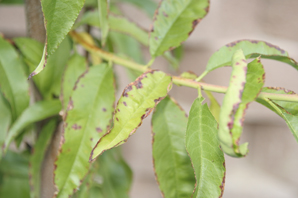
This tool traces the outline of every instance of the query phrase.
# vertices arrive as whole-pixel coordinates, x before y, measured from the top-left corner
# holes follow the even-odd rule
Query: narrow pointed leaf
[[[33,198],[40,198],[41,194],[40,195],[41,184],[42,164],[48,147],[51,141],[51,138],[56,128],[57,123],[55,119],[52,119],[43,127],[40,133],[37,141],[35,145],[32,153],[30,157],[29,175],[30,181],[31,190],[30,197]]]
[[[47,64],[47,57],[53,54],[69,32],[81,10],[84,4],[85,0],[42,0],[41,3],[44,16],[45,23],[46,29],[46,38],[44,50],[43,55],[39,64],[35,70],[29,75],[29,78],[39,73],[44,69]]]
[[[28,106],[29,104],[29,85],[24,72],[23,64],[19,58],[18,55],[12,45],[7,41],[0,36],[0,83],[1,91],[10,104],[11,108],[12,117],[14,121]]]
[[[91,153],[90,160],[94,160],[98,156],[102,154],[105,151],[122,144],[131,136],[142,123],[142,120],[148,116],[156,105],[165,97],[170,89],[172,84],[171,77],[163,72],[159,71],[152,71],[152,70],[144,73],[133,82],[126,87],[123,92],[122,95],[117,104],[113,120],[114,125],[112,129],[102,137],[99,140],[96,145],[93,149]]]
[[[298,69],[298,65],[296,61],[289,57],[288,53],[284,50],[272,44],[263,41],[253,40],[237,40],[239,41],[232,42],[221,48],[211,56],[206,67],[206,73],[207,73],[217,68],[227,66],[231,66],[231,60],[233,55],[238,49],[242,49],[246,58],[254,58],[260,56],[263,58],[275,60],[286,63],[292,66],[297,69]]]
[[[7,150],[10,144],[22,131],[25,128],[31,124],[42,120],[58,114],[61,109],[61,102],[58,100],[49,100],[45,101],[42,101],[35,103],[27,108],[21,115],[14,123],[11,127],[6,138],[4,148],[4,152]]]
[[[288,126],[295,138],[298,143],[298,104],[294,102],[279,101],[275,100],[266,99],[258,98],[257,101],[270,109],[276,113],[285,120]],[[262,92],[270,93],[283,94],[294,95],[298,95],[292,91],[277,87],[267,87],[262,89]]]
[[[216,120],[218,122],[219,122],[219,118],[220,112],[221,107],[220,106],[216,99],[210,91],[208,91],[204,90],[204,91],[209,99],[210,100],[210,104],[209,108],[212,114]]]
[[[105,45],[109,30],[109,4],[108,0],[98,0],[99,19],[100,20],[101,28],[101,43],[103,47]]]
[[[107,130],[110,126],[110,122],[112,118],[112,114],[114,101],[114,81],[112,68],[103,63],[99,65],[93,66],[83,74],[80,77],[73,89],[67,110],[67,114],[65,119],[64,128],[63,143],[60,150],[61,152],[58,156],[55,163],[56,167],[55,174],[55,181],[58,191],[56,194],[57,197],[69,197],[80,185],[83,179],[88,172],[90,165],[88,161],[89,155],[96,142]]]
[[[52,98],[53,95],[57,96],[60,94],[61,84],[61,79],[71,50],[71,46],[70,39],[66,38],[60,45],[58,49],[47,60],[47,66],[42,73],[38,75],[33,77],[33,81],[34,81],[37,87],[44,98],[48,99]],[[42,56],[43,45],[39,42],[33,39],[27,38],[17,38],[13,39],[23,55],[24,55],[24,59],[29,68],[30,72],[33,71],[36,65]]]
[[[67,64],[63,77],[61,93],[61,96],[60,96],[62,104],[63,111],[66,112],[70,97],[74,86],[80,75],[84,73],[84,72],[87,68],[87,63],[84,57],[78,54],[75,54],[71,56],[67,63]]]
[[[172,197],[187,198],[191,197],[195,184],[195,179],[193,169],[189,157],[185,148],[185,132],[187,125],[187,118],[186,114],[176,102],[169,97],[167,97],[157,105],[152,117],[152,151],[154,167],[158,184],[161,191],[164,197]]]
[[[189,154],[194,169],[196,180],[196,185],[194,191],[193,198],[215,198],[222,197],[224,189],[225,179],[225,163],[224,154],[220,148],[220,145],[217,134],[217,123],[215,119],[212,115],[207,105],[208,104],[202,104],[203,98],[199,99],[196,99],[192,105],[189,116],[186,133],[186,148]]]
[[[247,147],[249,143],[245,143],[239,146],[239,142],[242,131],[245,112],[250,102],[254,101],[256,99],[264,84],[264,70],[259,57],[247,65],[242,49],[236,51],[233,57],[232,64],[233,69],[230,80],[230,84],[225,96],[222,106],[220,114],[219,129],[219,137],[223,151],[229,155],[235,157],[242,157],[246,155],[248,151]]]
[[[0,147],[1,149],[3,145],[5,141],[5,140],[9,127],[11,123],[11,112],[9,107],[7,103],[8,103],[5,99],[1,93],[0,94]],[[1,151],[0,153],[0,159],[2,158]]]
[[[146,46],[148,46],[148,32],[127,19],[123,17],[115,15],[110,14],[108,19],[109,25],[109,29],[112,31],[118,32],[129,35],[130,36],[134,38],[141,43]],[[102,28],[102,26],[100,21],[98,17],[99,13],[98,11],[89,11],[84,14],[84,15],[81,20],[77,23],[75,27],[77,27],[84,24],[88,24],[97,27]]]
[[[153,25],[150,36],[149,41],[150,50],[151,56],[155,57],[161,55],[166,51],[173,48],[178,47],[181,43],[187,39],[194,29],[199,22],[204,18],[207,13],[209,9],[209,0],[163,0],[160,5],[156,12]]]
[[[1,180],[0,197],[7,198],[30,198],[29,173],[28,175],[29,156],[26,152],[21,154],[10,151],[8,151],[7,155],[3,158],[0,164],[0,176]]]

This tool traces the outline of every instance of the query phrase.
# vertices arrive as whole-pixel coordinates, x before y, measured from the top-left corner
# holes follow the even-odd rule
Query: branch
[[[121,58],[111,53],[104,51],[96,46],[90,44],[84,41],[84,40],[79,34],[74,31],[70,31],[69,34],[75,42],[79,43],[80,44],[88,51],[96,54],[103,59],[114,62],[115,63],[134,70],[142,72],[147,72],[145,71],[150,70],[144,65],[139,64],[129,60]],[[227,89],[227,87],[209,84],[201,82],[198,82],[194,80],[180,77],[178,76],[172,76],[173,82],[176,85],[189,87],[197,89],[200,87],[204,90],[220,93],[226,93]],[[298,102],[298,95],[293,95],[277,94],[261,92],[258,97],[262,99],[269,98],[272,100],[277,100],[293,102]]]

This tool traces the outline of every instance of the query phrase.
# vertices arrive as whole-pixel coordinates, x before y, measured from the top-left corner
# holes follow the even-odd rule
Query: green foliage
[[[205,17],[209,10],[209,0],[163,0],[158,7],[154,0],[85,0],[41,0],[47,34],[45,44],[30,38],[14,38],[10,41],[0,34],[0,147],[0,197],[38,198],[46,187],[41,177],[47,151],[58,153],[54,164],[46,164],[53,169],[55,190],[54,197],[65,198],[128,198],[132,180],[132,171],[122,156],[120,147],[138,128],[146,117],[154,110],[152,118],[152,146],[153,164],[160,189],[165,198],[189,197],[202,198],[222,197],[225,183],[225,164],[224,153],[234,157],[245,157],[248,152],[248,143],[238,144],[243,128],[244,115],[251,102],[257,101],[270,109],[284,119],[298,142],[298,95],[291,91],[281,88],[270,87],[264,88],[265,72],[260,58],[271,59],[288,64],[298,70],[298,65],[284,49],[263,41],[243,40],[233,42],[221,48],[211,56],[205,70],[199,77],[191,71],[174,76],[150,68],[156,57],[161,56],[168,61],[173,73],[180,69],[179,65],[184,52],[181,43],[186,40],[200,21]],[[191,108],[189,118],[175,100],[168,95],[173,84],[194,88],[198,95]],[[123,15],[118,4],[130,4],[144,11],[152,20],[152,28],[150,32],[143,29]],[[225,66],[232,66],[232,71],[228,87],[212,85],[200,80],[212,70]],[[127,73],[132,82],[126,86],[116,105],[115,96],[118,82],[116,64],[126,67]],[[211,92],[226,93],[221,106]],[[59,151],[48,147],[60,138]],[[210,101],[209,107],[203,100],[201,89],[205,92]],[[143,52],[149,50],[152,57],[148,64]],[[22,3],[18,0],[8,1],[0,0],[0,3]],[[53,138],[55,131],[62,130],[61,137]],[[254,58],[250,63],[245,59]],[[32,135],[37,138],[32,140]],[[57,126],[61,123],[62,128]]]
[[[158,104],[152,118],[152,151],[155,173],[162,194],[166,197],[176,197],[187,198],[191,197],[195,182],[195,179],[190,160],[184,145],[185,139],[185,131],[187,124],[187,118],[186,114],[176,102],[169,97],[167,97]]]
[[[207,105],[202,103],[204,99],[202,98],[197,98],[192,105],[189,116],[186,132],[186,148],[188,152],[191,159],[195,174],[196,180],[196,184],[192,198],[193,197],[198,198],[205,197],[216,198],[222,196],[224,188],[225,176],[225,161],[223,152],[220,148],[219,143],[217,136],[217,123],[215,119],[212,115]]]

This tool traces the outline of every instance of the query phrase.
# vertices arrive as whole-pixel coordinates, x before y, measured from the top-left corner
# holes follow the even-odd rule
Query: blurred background
[[[223,45],[239,39],[250,39],[263,40],[278,46],[288,51],[291,57],[298,61],[298,0],[255,0],[245,1],[227,0],[223,1],[211,0],[210,12],[199,24],[188,40],[184,44],[185,51],[178,73],[168,68],[168,63],[162,58],[157,58],[152,67],[174,74],[179,74],[185,71],[192,71],[199,75],[203,72],[210,56]],[[247,157],[242,159],[237,159],[226,156],[226,167],[227,171],[224,198],[298,198],[298,145],[284,121],[278,116],[266,108],[256,103],[252,103],[247,110],[242,142],[249,142],[249,153]],[[151,145],[151,134],[150,117],[148,117],[140,128],[127,142],[123,147],[124,156],[134,172],[134,179],[131,194],[132,198],[162,198],[155,180],[152,164]],[[265,86],[272,86],[283,87],[298,92],[298,71],[285,64],[268,60],[262,60],[266,73],[266,79]],[[27,36],[25,8],[21,5],[8,6],[0,5],[0,32],[9,37]],[[197,91],[189,88],[175,86],[170,93],[188,113],[193,101],[197,96]],[[125,4],[121,4],[121,9],[127,17],[146,29],[150,28],[152,20],[135,7]],[[225,67],[216,70],[207,75],[204,80],[209,83],[228,86],[231,68]],[[119,98],[122,89],[130,82],[122,67],[115,66],[120,80],[117,98]],[[224,95],[215,93],[216,97],[221,104]],[[148,61],[150,57],[148,50],[144,48],[144,54]]]

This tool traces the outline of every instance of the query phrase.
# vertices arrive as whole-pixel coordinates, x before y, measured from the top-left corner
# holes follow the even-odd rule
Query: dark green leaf
[[[56,50],[72,27],[84,4],[85,0],[42,0],[41,2],[43,14],[45,19],[46,31],[47,36],[44,50],[43,55],[39,64],[35,70],[29,75],[29,78],[39,73],[43,70],[47,63],[47,56],[51,56]]]
[[[196,26],[207,13],[209,9],[209,0],[165,0],[161,2],[160,6],[156,12],[152,29],[149,41],[150,51],[152,57],[158,56],[162,54],[166,51],[174,48],[180,46],[182,42],[186,40],[192,32]]]
[[[204,99],[203,98],[199,99],[196,99],[192,105],[189,116],[186,133],[186,148],[190,156],[195,173],[196,179],[196,184],[193,196],[191,197],[198,198],[215,198],[222,197],[223,192],[224,188],[225,176],[225,161],[223,152],[220,148],[219,141],[217,135],[217,123],[215,119],[212,115],[207,105],[208,104],[201,105]]]
[[[270,109],[276,113],[284,119],[295,138],[298,143],[298,104],[294,102],[279,101],[275,100],[271,100],[267,98],[258,98],[257,101]],[[287,90],[283,88],[269,87],[261,89],[263,90],[261,91],[267,93],[279,94],[296,95],[293,91]]]
[[[0,4],[24,4],[24,0],[0,0]]]
[[[80,77],[73,89],[68,105],[65,119],[64,128],[63,143],[61,147],[61,151],[55,163],[57,167],[55,171],[55,183],[58,190],[57,197],[69,197],[80,185],[82,180],[88,172],[90,163],[88,161],[89,155],[96,142],[107,130],[110,126],[110,122],[112,118],[112,114],[114,102],[114,81],[112,68],[103,63],[92,67],[83,74]]]
[[[239,40],[234,42],[230,43],[223,47],[213,54],[209,60],[204,73],[201,78],[209,72],[217,68],[227,66],[231,66],[231,60],[233,55],[238,49],[242,49],[246,58],[253,58],[257,57],[261,55],[262,58],[271,59],[283,62],[288,64],[292,66],[297,69],[298,69],[298,65],[296,61],[290,58],[287,52],[279,47],[263,41],[253,40]]]
[[[43,127],[40,133],[37,141],[35,145],[32,153],[30,157],[30,162],[29,173],[30,177],[31,193],[31,198],[40,198],[41,196],[40,192],[41,186],[41,176],[42,164],[48,147],[51,141],[51,138],[56,128],[57,123],[55,119],[52,119]]]
[[[28,106],[29,104],[29,85],[24,72],[23,64],[19,58],[18,55],[12,45],[0,36],[0,83],[1,91],[10,104],[11,108],[12,117],[14,121]]]
[[[29,156],[26,154],[21,154],[15,153],[11,151],[8,151],[6,155],[2,160],[0,164],[0,197],[7,198],[29,198],[30,196],[29,176],[28,173]]]
[[[246,155],[248,151],[247,147],[249,143],[245,143],[239,146],[239,142],[242,131],[245,112],[250,102],[254,101],[261,90],[264,84],[264,77],[265,73],[262,65],[260,62],[260,57],[256,59],[247,65],[242,49],[236,51],[233,57],[232,64],[232,68],[233,68],[228,89],[224,98],[220,114],[219,129],[219,137],[223,151],[229,155],[235,157],[242,157]]]
[[[169,97],[167,97],[157,105],[152,117],[152,134],[153,140],[152,151],[154,167],[158,183],[164,197],[172,197],[187,198],[191,197],[194,188],[195,182],[194,174],[189,157],[185,148],[185,132],[187,125],[187,115],[176,102]]]
[[[156,105],[166,96],[172,85],[171,81],[171,77],[163,72],[159,71],[151,71],[153,70],[144,73],[133,82],[126,87],[123,92],[121,97],[118,102],[115,112],[113,121],[114,125],[112,129],[102,137],[101,137],[96,145],[93,149],[89,160],[93,160],[105,151],[122,144],[132,135],[141,124],[143,119],[147,117],[151,112]]]
[[[58,114],[61,109],[61,102],[58,100],[48,100],[46,101],[42,101],[35,103],[27,108],[21,115],[14,123],[10,129],[6,138],[4,148],[4,153],[8,148],[13,139],[18,136],[22,131],[25,128],[31,124],[36,122]]]

